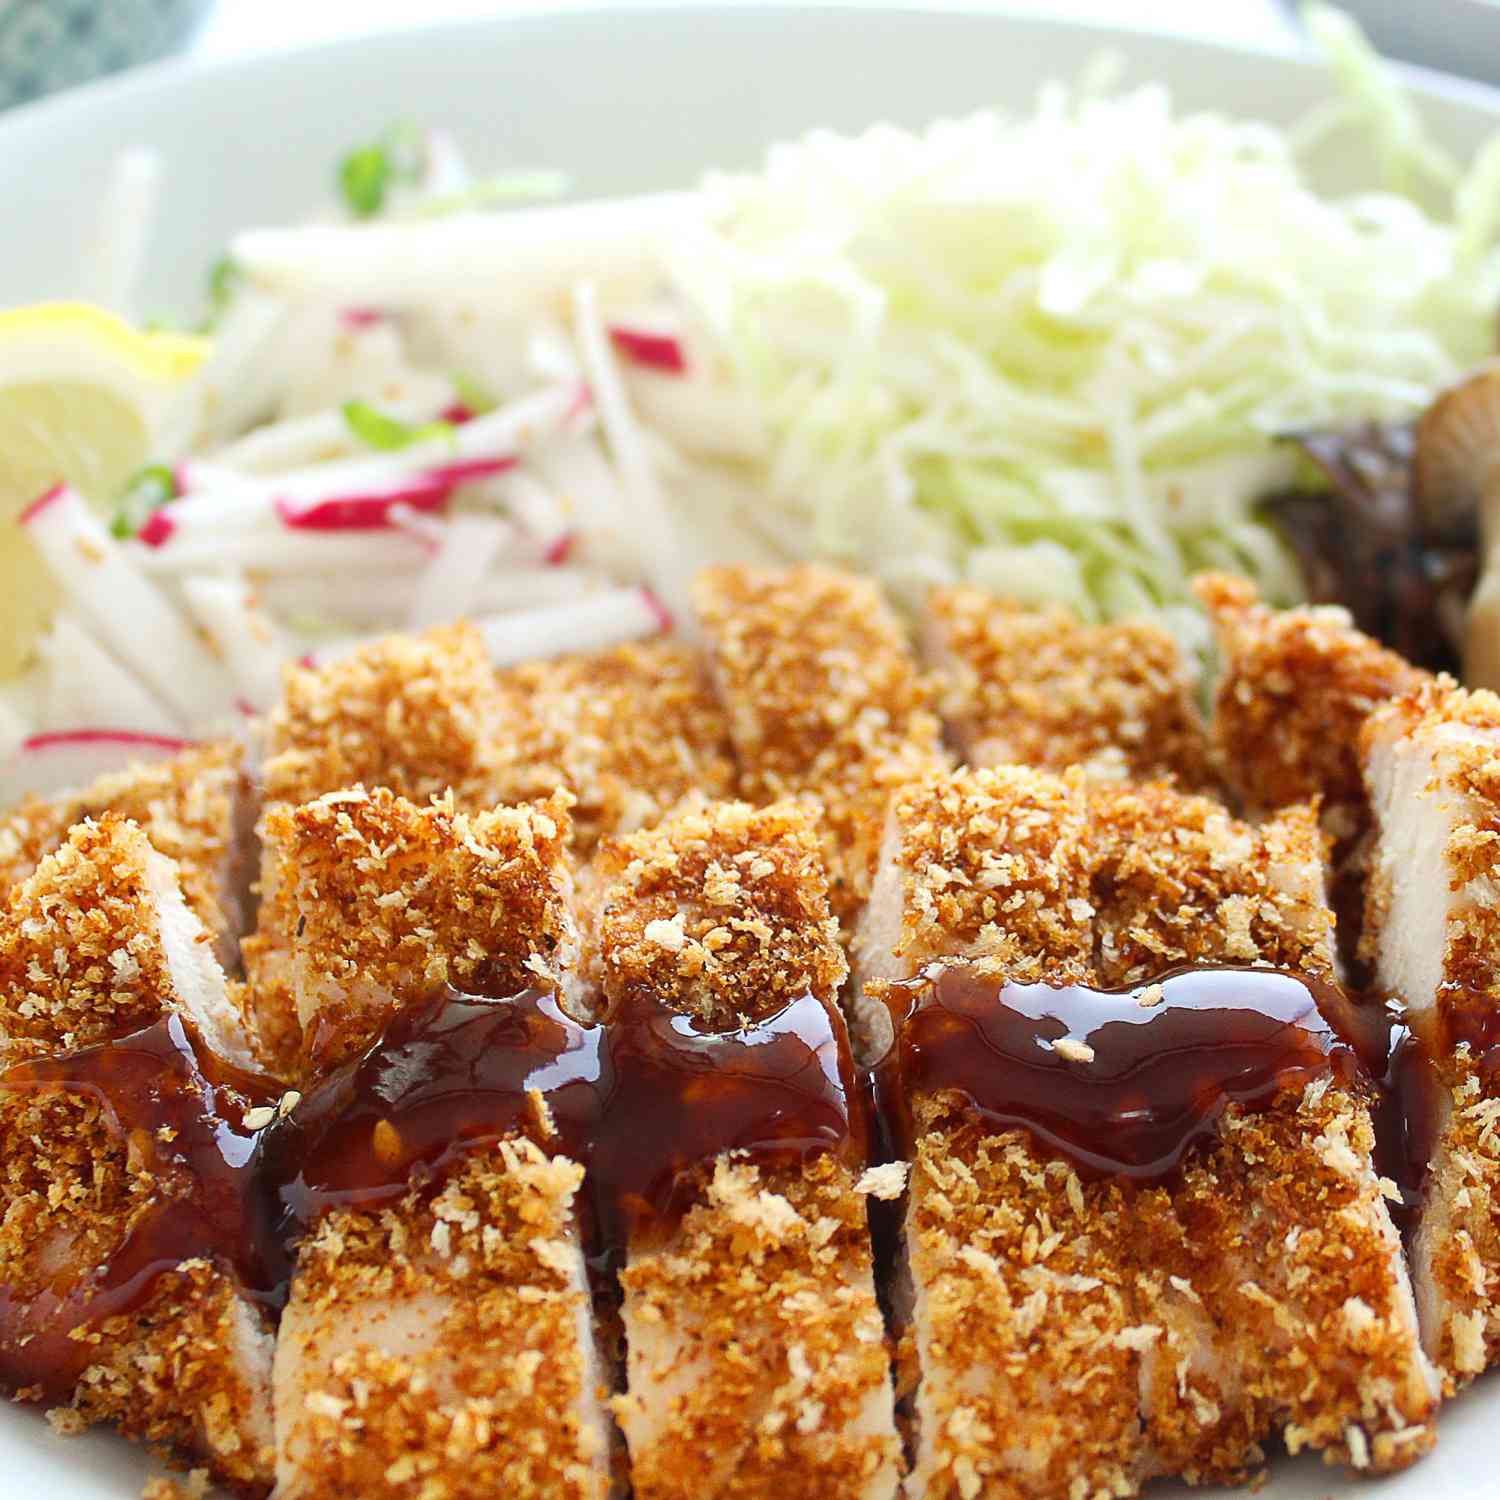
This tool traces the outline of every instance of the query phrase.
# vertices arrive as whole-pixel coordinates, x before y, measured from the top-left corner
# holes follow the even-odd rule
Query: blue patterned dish
[[[162,57],[183,43],[209,8],[210,0],[0,0],[0,108],[19,104],[55,90]]]

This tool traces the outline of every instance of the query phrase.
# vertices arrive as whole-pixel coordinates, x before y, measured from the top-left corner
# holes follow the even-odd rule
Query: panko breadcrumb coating
[[[1288,806],[1260,826],[1240,822],[1210,798],[1181,793],[1165,782],[1132,786],[1099,786],[1092,794],[1090,812],[1094,863],[1092,899],[1097,909],[1095,967],[1101,983],[1116,986],[1155,978],[1169,968],[1195,963],[1259,963],[1325,979],[1334,973],[1334,920],[1327,903],[1327,843],[1313,806]]]
[[[1195,591],[1212,617],[1225,667],[1216,692],[1212,729],[1223,775],[1252,816],[1321,798],[1326,827],[1340,840],[1357,834],[1368,819],[1357,748],[1359,730],[1372,710],[1428,680],[1428,675],[1354,628],[1349,612],[1333,605],[1274,610],[1262,605],[1248,581],[1223,575],[1205,575],[1194,582]]]
[[[118,1038],[155,1023],[166,1009],[178,1011],[231,1060],[245,1061],[249,1049],[224,998],[224,983],[205,931],[176,888],[172,867],[135,825],[107,814],[98,824],[83,823],[12,894],[4,918],[0,981],[7,1030],[6,1063]],[[187,1259],[159,1275],[136,1307],[88,1326],[76,1336],[87,1353],[56,1417],[77,1427],[108,1420],[133,1436],[208,1462],[217,1477],[247,1493],[263,1493],[270,1478],[270,1368],[272,1333],[227,1268]],[[33,1299],[68,1293],[111,1257],[155,1206],[191,1187],[120,1130],[102,1101],[87,1091],[0,1087],[0,1279],[13,1310],[29,1307],[43,1320],[68,1315]]]
[[[827,1153],[786,1165],[722,1155],[703,1173],[697,1195],[679,1224],[647,1227],[627,1245],[621,1280],[628,1388],[613,1404],[629,1448],[631,1485],[637,1500],[679,1500],[805,1494],[884,1500],[895,1495],[901,1461],[882,1318],[875,1292],[858,1142],[849,1155]],[[783,802],[757,811],[744,804],[714,804],[685,811],[658,829],[606,847],[601,874],[600,968],[611,1022],[660,1005],[722,1030],[743,1026],[810,992],[823,1003],[836,1030],[842,1027],[833,1001],[846,970],[829,910],[815,827],[807,808]],[[711,1096],[714,1075],[707,1071],[690,1086]]]
[[[137,824],[108,813],[99,822],[83,822],[11,892],[0,922],[0,1060],[9,1061],[114,1039],[152,1024],[168,1008],[191,1019],[217,1054],[243,1066],[252,1060],[251,1043],[201,921],[187,906],[172,862],[153,848]]]
[[[1500,1359],[1500,1078],[1478,1055],[1500,1012],[1500,906],[1495,895],[1500,877],[1500,698],[1488,691],[1466,691],[1443,678],[1372,716],[1361,737],[1366,779],[1379,832],[1366,913],[1366,948],[1381,986],[1404,1004],[1411,1027],[1423,1037],[1436,1074],[1432,1153],[1422,1215],[1410,1250],[1426,1345],[1452,1385],[1463,1384]]]
[[[646,996],[719,1027],[771,1013],[805,993],[836,997],[847,972],[829,907],[815,820],[802,805],[785,801],[759,810],[741,802],[687,808],[662,827],[605,844],[599,859],[600,907],[595,964],[605,1012],[611,1014],[634,995]]]
[[[1171,633],[1146,618],[1088,626],[1063,609],[1031,610],[972,587],[936,589],[929,599],[923,626],[926,657],[939,674],[939,709],[964,758],[970,765],[987,766],[1015,762],[1060,771],[1079,764],[1094,775],[1139,780],[1173,776],[1192,789],[1209,784],[1207,734],[1193,698],[1194,684],[1187,660]]]
[[[462,623],[434,628],[418,636],[391,635],[372,642],[321,668],[287,667],[281,700],[265,722],[264,794],[267,804],[298,804],[351,785],[384,786],[418,803],[451,792],[458,807],[465,810],[487,807],[500,800],[497,777],[501,759],[502,704],[479,630]]]
[[[329,1209],[303,1238],[278,1341],[275,1373],[279,1496],[285,1500],[356,1494],[371,1500],[473,1500],[502,1495],[520,1500],[602,1500],[609,1488],[611,1449],[577,1210],[584,1167],[517,1133],[465,1156],[443,1181],[414,1188],[392,1205]],[[370,984],[388,1019],[396,1005],[426,1000],[433,982],[480,982],[496,991],[560,984],[574,947],[568,909],[566,793],[547,804],[463,815],[446,799],[422,810],[386,791],[354,789],[269,818],[286,842],[285,890],[305,918],[293,939],[310,1038],[332,1020],[340,1047],[352,1046],[346,1025],[354,984]],[[381,1133],[399,1126],[381,1119],[369,1149],[382,1157]],[[367,1038],[380,1023],[366,1013],[352,1018]]]
[[[918,1098],[904,1249],[910,1301],[903,1347],[915,1369],[916,1466],[907,1490],[915,1497],[1128,1494],[1154,1473],[1180,1473],[1196,1481],[1244,1478],[1273,1431],[1361,1468],[1400,1467],[1430,1445],[1433,1396],[1396,1238],[1370,1157],[1374,1141],[1365,1097],[1322,1079],[1260,1111],[1228,1111],[1218,1141],[1165,1183],[1142,1188],[1123,1178],[1088,1179],[1019,1130],[989,1132],[950,1094]],[[1294,809],[1285,828],[1247,829],[1212,804],[1158,784],[1134,789],[1007,766],[932,779],[897,798],[876,893],[857,950],[874,994],[939,957],[969,957],[989,977],[1062,983],[1116,980],[1123,935],[1160,963],[1301,962],[1326,975],[1333,919],[1321,903],[1323,839],[1310,812]]]
[[[479,632],[467,623],[435,628],[419,636],[393,635],[374,641],[321,669],[286,668],[282,699],[264,723],[263,812],[261,831],[266,848],[261,870],[257,929],[241,944],[255,1008],[262,1065],[280,1078],[297,1072],[302,1039],[297,1020],[289,940],[295,917],[278,883],[265,820],[277,807],[297,805],[357,785],[385,788],[418,804],[449,793],[461,812],[485,809],[500,801],[504,705]]]
[[[325,1500],[336,1495],[385,1500],[604,1500],[610,1489],[610,1442],[590,1333],[591,1308],[574,1214],[584,1170],[563,1156],[550,1157],[529,1139],[516,1138],[469,1160],[434,1194],[413,1192],[391,1207],[376,1210],[336,1209],[326,1214],[300,1248],[292,1297],[282,1320],[275,1365],[279,1500]]]
[[[655,824],[690,793],[716,799],[734,794],[735,772],[726,719],[695,651],[671,641],[653,641],[519,665],[499,674],[500,691],[506,703],[499,780],[503,801],[543,798],[561,787],[573,793],[573,848],[586,859],[603,836],[625,834]]]
[[[1065,776],[1021,766],[1000,766],[934,776],[904,789],[892,804],[874,888],[852,948],[859,980],[906,978],[932,959],[963,956],[988,970],[1024,982],[1042,979],[1085,982],[1092,975],[1093,911],[1089,898],[1094,856],[1089,843],[1088,784],[1078,771]]]
[[[50,799],[26,798],[0,824],[0,899],[35,869],[42,857],[57,848],[74,825],[111,811],[140,825],[156,849],[174,861],[188,903],[214,937],[222,964],[231,968],[238,960],[238,941],[246,923],[243,888],[250,880],[243,849],[252,816],[240,747],[230,740],[194,747],[164,761],[132,764],[126,770],[102,776],[80,791],[64,793]]]
[[[721,566],[700,573],[692,595],[706,635],[713,676],[729,715],[730,733],[739,762],[741,795],[757,803],[793,796],[809,797],[820,809],[834,915],[851,924],[868,892],[889,796],[897,787],[948,764],[927,689],[898,622],[873,581],[831,568],[807,565],[777,571]]]
[[[461,991],[505,997],[533,985],[559,991],[576,961],[578,942],[570,910],[571,880],[565,857],[568,823],[566,794],[548,803],[465,814],[456,809],[451,794],[421,808],[384,788],[354,787],[293,808],[272,808],[264,818],[267,845],[278,861],[274,878],[295,916],[293,947],[298,1025],[304,1038],[299,1078],[310,1081],[366,1047],[396,1012],[447,985]]]

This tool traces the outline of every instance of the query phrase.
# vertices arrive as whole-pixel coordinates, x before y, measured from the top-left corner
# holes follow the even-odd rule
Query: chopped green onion
[[[561,197],[569,190],[571,183],[565,174],[553,171],[535,170],[505,173],[480,181],[461,191],[428,198],[413,208],[413,216],[422,218],[441,217],[449,214],[480,209],[501,203],[530,201]]]
[[[352,149],[341,161],[338,170],[339,186],[346,205],[356,218],[374,218],[384,209],[389,190],[398,183],[416,181],[421,175],[426,148],[423,130],[412,122],[404,121],[391,126],[377,141]]]
[[[339,164],[338,175],[341,192],[352,214],[358,218],[375,217],[383,208],[392,173],[392,164],[385,146],[375,144],[357,148],[346,155]]]
[[[227,311],[245,278],[243,268],[229,256],[225,255],[216,260],[210,268],[207,279],[207,311],[197,328],[200,333],[211,333]]]
[[[495,409],[499,403],[482,384],[471,376],[463,372],[453,372],[450,377],[456,395],[460,403],[474,416],[482,415]]]
[[[367,403],[355,400],[346,402],[342,409],[345,420],[352,434],[371,447],[380,451],[394,451],[431,438],[452,437],[454,430],[453,424],[441,420],[420,424],[407,423],[380,411]]]
[[[178,489],[175,474],[168,465],[155,464],[146,466],[136,472],[128,482],[110,522],[110,533],[118,539],[127,540],[135,537],[150,514],[178,496]]]

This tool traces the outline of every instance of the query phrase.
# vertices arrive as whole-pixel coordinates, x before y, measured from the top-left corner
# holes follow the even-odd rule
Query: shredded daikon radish
[[[643,571],[676,617],[689,621],[688,579],[682,567],[676,533],[668,518],[660,485],[627,397],[613,351],[598,310],[596,287],[584,282],[574,289],[576,332],[584,368],[590,382],[601,423],[613,453],[630,509],[630,525]]]
[[[467,301],[475,303],[540,304],[565,293],[582,278],[637,296],[659,276],[663,243],[699,209],[696,195],[683,193],[517,209],[498,215],[464,214],[436,220],[249,230],[234,238],[232,254],[259,286],[285,294],[396,308]]]
[[[436,552],[418,582],[415,596],[407,612],[407,625],[414,630],[460,617],[472,610],[487,572],[505,544],[509,528],[497,518],[474,515],[458,515],[446,524]]]
[[[98,229],[83,273],[90,298],[130,320],[140,317],[139,287],[162,188],[163,166],[159,151],[134,145],[117,153],[98,211]]]
[[[282,631],[260,606],[254,590],[242,578],[233,576],[193,576],[182,579],[181,590],[186,606],[222,656],[237,687],[237,706],[245,713],[266,712],[279,698],[282,668],[294,653]]]
[[[672,628],[672,618],[648,589],[637,588],[618,590],[561,606],[478,620],[491,661],[500,666],[572,652],[597,650],[626,641],[655,635]]]
[[[45,687],[39,726],[44,731],[66,731],[83,724],[101,724],[117,730],[170,736],[180,734],[185,721],[166,707],[131,670],[120,664],[67,612],[57,616],[39,648],[45,671]]]
[[[79,619],[175,711],[183,724],[211,723],[231,718],[235,704],[223,674],[191,628],[140,570],[130,552],[109,536],[77,491],[61,486],[31,507],[22,519],[28,534]]]

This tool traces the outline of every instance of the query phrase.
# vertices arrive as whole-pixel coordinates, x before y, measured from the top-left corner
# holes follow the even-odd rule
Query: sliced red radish
[[[166,755],[176,754],[192,746],[196,741],[185,737],[109,728],[87,728],[44,732],[27,737],[22,747],[23,753],[38,753],[64,747],[95,746],[111,746],[129,751],[138,750],[156,751]]]
[[[0,800],[7,805],[26,795],[48,797],[89,784],[101,775],[124,769],[132,763],[166,760],[193,745],[191,740],[101,727],[85,727],[30,736],[0,772]]]
[[[57,484],[27,505],[17,517],[18,525],[27,526],[64,495],[67,487],[63,484]]]
[[[143,523],[137,533],[137,539],[145,545],[152,547],[159,547],[166,543],[176,529],[176,523],[166,509],[159,509],[152,512]]]
[[[633,364],[659,372],[680,375],[687,371],[685,348],[677,336],[612,323],[608,330],[611,341],[618,352]]]

